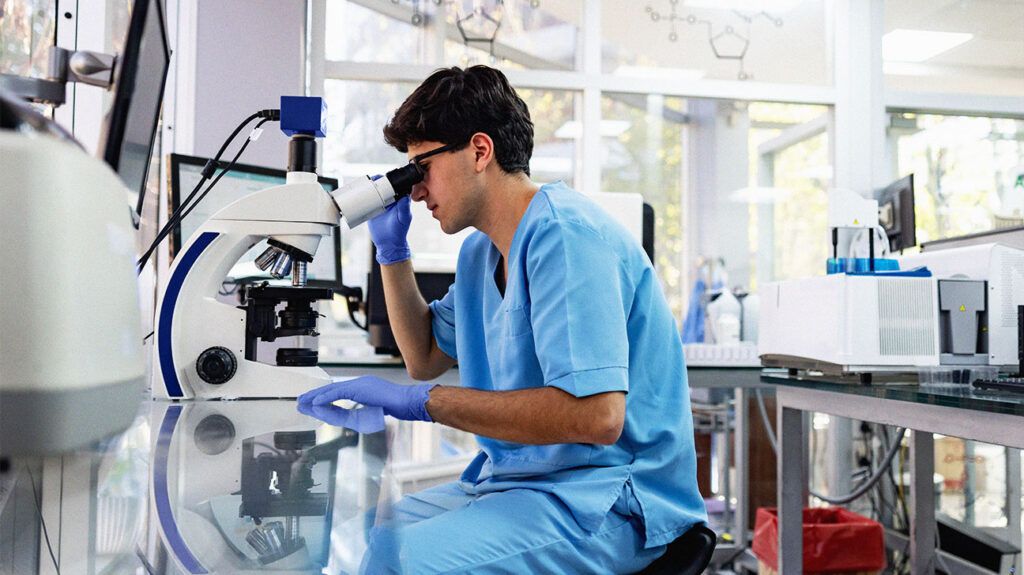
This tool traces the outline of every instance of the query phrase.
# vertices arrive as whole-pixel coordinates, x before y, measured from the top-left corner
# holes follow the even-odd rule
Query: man
[[[457,481],[408,496],[399,503],[392,522],[377,530],[369,546],[370,564],[411,573],[509,572],[522,573],[636,572],[663,554],[665,545],[707,517],[696,483],[692,424],[680,337],[649,260],[632,235],[587,198],[561,183],[538,185],[528,177],[534,134],[528,110],[501,72],[484,66],[438,70],[411,94],[384,129],[385,139],[426,170],[424,180],[413,189],[411,200],[424,202],[446,234],[477,228],[461,247],[455,283],[443,299],[427,304],[417,291],[406,237],[411,219],[408,198],[369,223],[381,268],[390,322],[410,375],[417,380],[433,380],[458,362],[461,387],[398,385],[371,377],[331,384],[300,397],[300,403],[322,407],[342,398],[381,407],[391,416],[441,423],[476,434],[482,450]]]

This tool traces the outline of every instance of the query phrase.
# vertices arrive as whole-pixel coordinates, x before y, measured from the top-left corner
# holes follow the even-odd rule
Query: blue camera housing
[[[283,133],[289,137],[298,134],[322,137],[326,136],[327,108],[322,97],[286,96],[282,96],[280,100],[280,126]]]

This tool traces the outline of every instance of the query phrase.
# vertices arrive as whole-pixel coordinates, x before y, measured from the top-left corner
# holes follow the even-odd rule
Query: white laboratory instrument
[[[771,283],[761,290],[759,337],[759,354],[765,366],[815,370],[830,374],[917,371],[924,366],[939,366],[939,329],[936,281],[931,277],[889,277],[873,275],[835,274]]]
[[[292,397],[331,381],[327,373],[318,366],[318,350],[311,346],[279,347],[274,364],[258,362],[258,343],[285,337],[315,337],[318,315],[313,302],[333,298],[331,289],[306,287],[305,269],[316,254],[321,238],[330,237],[343,215],[350,228],[367,221],[410,192],[413,185],[422,180],[423,172],[416,160],[377,179],[363,178],[329,193],[319,185],[315,171],[316,146],[313,132],[297,132],[288,126],[287,97],[282,99],[282,130],[291,135],[287,183],[242,198],[221,209],[196,230],[178,254],[159,297],[155,330],[153,396],[158,399]],[[246,286],[241,307],[218,301],[216,296],[232,267],[248,250],[266,238],[270,246],[255,263],[276,278],[292,277],[292,287],[265,285]],[[318,102],[311,126],[321,126],[327,110]],[[319,98],[293,98],[303,105]]]
[[[0,353],[0,455],[53,453],[75,449],[126,428],[132,422],[144,390],[145,372],[138,290],[134,268],[135,245],[125,185],[105,163],[90,156],[73,142],[30,130],[0,129],[0,241],[10,253],[17,254],[17,264],[0,276],[0,333],[4,333]]]
[[[829,191],[827,220],[829,228],[846,228],[850,229],[873,228],[878,225],[878,200],[866,198],[848,189],[836,188]]]
[[[875,248],[876,236],[876,229],[879,229],[878,201],[864,197],[848,189],[837,188],[829,190],[827,220],[831,232],[832,254],[833,261],[838,264],[840,257],[840,242],[849,247],[842,252],[852,256],[857,255],[856,239],[863,234],[868,237],[867,256],[870,269],[874,270],[876,252]],[[858,230],[854,234],[842,240],[840,238],[840,230]]]
[[[938,280],[940,297],[947,291],[974,288],[976,295],[968,300],[976,302],[973,306],[967,300],[940,308],[942,327],[942,364],[964,364],[972,361],[967,355],[978,355],[973,363],[1010,369],[1018,366],[1019,359],[1018,324],[1018,306],[1024,305],[1024,250],[993,243],[980,245],[927,251],[898,258],[903,269],[926,265]],[[954,353],[958,339],[970,349],[963,353]],[[969,321],[959,328],[960,316]]]

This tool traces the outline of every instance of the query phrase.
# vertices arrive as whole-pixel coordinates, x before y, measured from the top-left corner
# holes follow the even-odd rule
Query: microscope
[[[273,364],[257,361],[259,344],[293,336],[318,336],[316,302],[333,298],[333,290],[306,286],[306,266],[312,261],[322,238],[330,237],[343,216],[351,229],[376,216],[400,198],[410,194],[413,186],[423,180],[423,170],[415,161],[377,178],[363,178],[329,193],[319,185],[316,172],[317,138],[326,135],[326,107],[321,97],[281,97],[280,129],[290,137],[286,184],[263,190],[233,202],[209,218],[188,240],[173,263],[158,301],[155,328],[153,397],[163,399],[208,398],[292,398],[332,380],[318,365],[318,349],[305,347],[279,347]],[[263,284],[245,287],[240,306],[219,301],[216,297],[232,266],[255,245],[266,239],[268,247],[256,260],[256,265],[279,280],[291,276],[291,286]]]

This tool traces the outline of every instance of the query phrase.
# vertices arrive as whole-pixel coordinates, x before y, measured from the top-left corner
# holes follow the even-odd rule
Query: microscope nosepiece
[[[268,271],[277,259],[279,253],[283,253],[280,249],[273,246],[270,246],[259,256],[255,260],[256,266],[262,271]]]
[[[270,275],[276,279],[281,279],[290,275],[292,268],[292,257],[288,254],[284,252],[280,252],[270,270]]]

